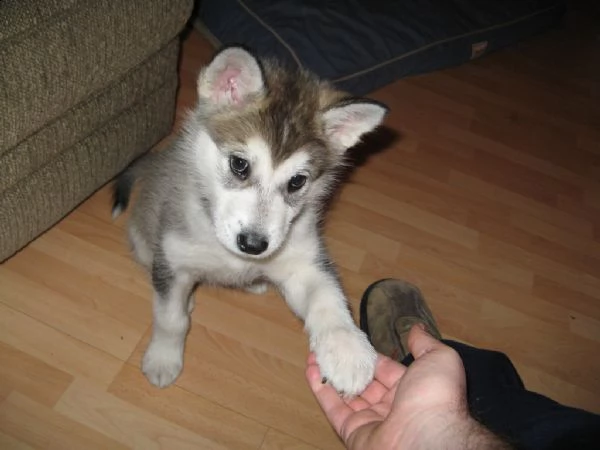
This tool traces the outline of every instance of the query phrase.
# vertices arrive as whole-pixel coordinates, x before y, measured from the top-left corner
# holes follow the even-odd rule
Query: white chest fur
[[[188,272],[196,278],[210,283],[234,286],[245,286],[263,275],[259,266],[251,261],[247,261],[232,254],[215,240],[210,241],[192,239],[181,236],[176,233],[170,233],[164,236],[163,247],[167,261],[176,271],[181,270]]]

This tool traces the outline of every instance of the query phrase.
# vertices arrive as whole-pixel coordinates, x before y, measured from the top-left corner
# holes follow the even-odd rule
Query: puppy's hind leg
[[[165,387],[171,384],[179,375],[183,366],[183,355],[185,340],[189,327],[189,300],[194,284],[192,277],[188,273],[175,271],[169,266],[161,252],[156,252],[152,266],[152,281],[155,292],[154,297],[154,317],[152,338],[142,361],[142,370],[150,382],[159,387]]]

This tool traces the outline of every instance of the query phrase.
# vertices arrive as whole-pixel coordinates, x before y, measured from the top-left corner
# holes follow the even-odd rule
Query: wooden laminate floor
[[[400,136],[381,151],[371,155],[355,170],[328,214],[326,236],[354,308],[367,285],[382,277],[399,277],[420,285],[446,337],[508,353],[528,387],[568,404],[600,412],[600,55],[598,36],[585,17],[571,18],[566,27],[460,67],[402,80],[377,91],[373,96],[392,107],[386,125]],[[186,368],[175,386],[161,391],[149,385],[139,370],[140,358],[147,343],[151,324],[151,292],[147,279],[128,254],[122,220],[111,222],[108,187],[103,188],[47,233],[0,267],[0,448],[105,449],[129,448],[336,449],[341,447],[303,381],[306,341],[301,325],[274,292],[259,296],[219,289],[199,290],[186,352]],[[208,44],[194,31],[184,41],[178,114],[195,103],[195,73],[212,53]]]

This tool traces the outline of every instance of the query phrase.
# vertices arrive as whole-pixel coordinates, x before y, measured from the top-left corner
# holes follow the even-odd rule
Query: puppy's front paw
[[[173,383],[180,373],[183,365],[183,346],[157,341],[152,341],[147,349],[142,362],[142,370],[149,382],[158,387],[163,388]]]
[[[347,396],[354,396],[360,394],[373,379],[377,354],[363,332],[354,327],[340,327],[318,334],[311,338],[311,348],[315,353],[322,376],[326,378],[337,391]]]

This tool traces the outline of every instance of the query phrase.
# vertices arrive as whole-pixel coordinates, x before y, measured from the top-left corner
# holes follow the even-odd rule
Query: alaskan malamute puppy
[[[199,75],[197,83],[198,105],[189,115],[183,131],[168,149],[144,158],[121,175],[116,183],[113,212],[115,217],[126,208],[134,182],[139,177],[140,189],[128,225],[128,234],[135,257],[149,271],[154,289],[154,317],[152,338],[143,359],[142,370],[152,384],[161,387],[170,386],[182,370],[184,345],[193,306],[192,293],[196,285],[211,284],[245,289],[258,293],[264,292],[268,282],[278,290],[294,313],[302,319],[322,374],[337,390],[350,396],[360,393],[373,377],[376,354],[365,335],[354,325],[342,288],[319,233],[319,222],[322,205],[334,185],[336,171],[343,163],[345,152],[381,123],[387,111],[385,106],[370,100],[350,97],[303,70],[289,70],[272,61],[260,61],[243,47],[231,46],[221,50]]]

